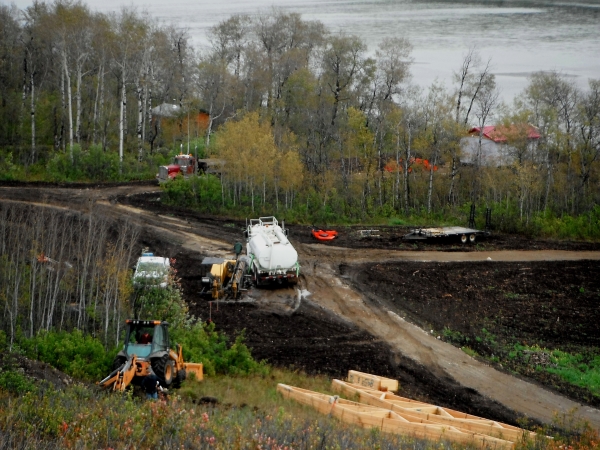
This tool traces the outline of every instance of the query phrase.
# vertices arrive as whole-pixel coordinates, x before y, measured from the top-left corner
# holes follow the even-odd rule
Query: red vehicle
[[[190,154],[180,154],[175,156],[173,162],[168,165],[159,167],[159,172],[156,176],[157,179],[160,184],[173,179],[180,174],[185,177],[196,173],[196,159]]]
[[[338,235],[338,232],[334,230],[324,230],[313,228],[312,230],[312,234],[314,238],[320,241],[327,241],[335,239]]]

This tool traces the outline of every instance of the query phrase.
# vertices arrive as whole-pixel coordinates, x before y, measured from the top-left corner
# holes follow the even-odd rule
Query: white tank
[[[247,248],[247,253],[256,263],[260,272],[283,273],[293,270],[297,271],[298,254],[287,238],[284,232],[274,217],[264,217],[251,220],[247,230],[248,237]]]

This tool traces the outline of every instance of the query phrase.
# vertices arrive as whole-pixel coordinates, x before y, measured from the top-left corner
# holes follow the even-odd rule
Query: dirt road
[[[410,323],[393,311],[387,310],[374,294],[369,299],[351,287],[352,269],[349,270],[350,276],[343,279],[331,264],[314,263],[305,274],[306,288],[310,293],[310,298],[342,317],[353,322],[389,344],[401,354],[412,359],[425,366],[440,378],[451,378],[459,383],[516,411],[545,423],[550,423],[556,412],[567,413],[576,408],[578,415],[591,423],[595,428],[600,429],[600,410],[580,404],[537,385],[499,371],[469,356],[453,345],[438,340],[436,336]],[[536,261],[542,258],[546,252],[533,255]],[[520,254],[519,261],[527,260],[527,255]],[[403,255],[402,260],[407,261],[411,255]],[[430,261],[435,259],[437,255],[431,255]],[[549,252],[548,257],[554,258],[553,254]],[[533,252],[527,252],[530,257]]]
[[[405,320],[402,310],[395,310],[373,290],[357,287],[360,264],[417,261],[421,262],[554,261],[600,260],[600,252],[583,248],[576,252],[545,245],[543,250],[421,251],[369,248],[363,239],[352,248],[315,244],[304,238],[296,243],[304,276],[301,285],[301,295],[253,290],[250,297],[255,300],[247,304],[220,305],[225,314],[218,316],[225,330],[232,331],[241,326],[247,329],[248,342],[258,356],[280,364],[293,364],[310,369],[310,363],[330,374],[353,368],[382,368],[387,376],[395,370],[392,366],[405,365],[423,394],[427,389],[418,377],[435,377],[425,382],[433,386],[430,400],[443,399],[447,406],[461,407],[438,391],[446,389],[481,398],[472,405],[482,404],[490,399],[511,410],[542,422],[551,422],[554,413],[579,408],[577,414],[600,430],[600,410],[589,406],[584,406],[531,382],[514,377],[470,357],[456,347],[440,341],[437,337]],[[143,244],[181,258],[180,270],[190,302],[197,304],[195,264],[205,255],[231,255],[232,243],[241,238],[240,223],[166,208],[148,198],[159,195],[155,186],[115,186],[105,189],[68,189],[57,187],[44,188],[34,187],[0,187],[0,198],[84,211],[94,210],[111,217],[126,217],[143,227]],[[134,194],[145,194],[143,208],[133,206],[137,198]],[[196,309],[202,317],[207,317],[207,306],[198,304]],[[476,409],[467,412],[484,414]],[[497,415],[496,420],[508,420]],[[456,385],[466,388],[458,391]]]

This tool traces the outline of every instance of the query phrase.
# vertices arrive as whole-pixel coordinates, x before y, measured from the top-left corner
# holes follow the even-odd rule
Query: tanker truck
[[[248,270],[256,286],[279,283],[297,284],[300,271],[297,252],[287,238],[288,230],[279,225],[274,216],[251,219],[245,232],[247,256],[251,259]]]

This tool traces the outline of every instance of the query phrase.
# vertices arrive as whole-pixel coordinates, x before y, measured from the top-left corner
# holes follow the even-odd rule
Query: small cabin
[[[479,140],[481,134],[481,166],[502,166],[512,164],[515,159],[515,155],[519,153],[517,146],[522,148],[521,153],[525,154],[528,158],[532,158],[538,142],[540,138],[537,128],[532,125],[527,124],[523,126],[514,124],[509,126],[502,125],[496,126],[497,125],[486,126],[482,129],[479,127],[474,127],[469,130],[469,136],[461,139],[461,148],[462,152],[461,163],[468,165],[475,165],[477,156],[479,149]]]

